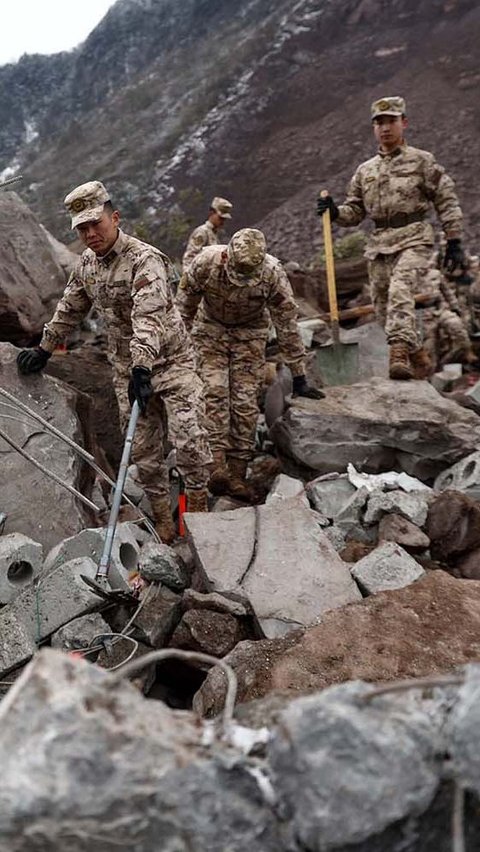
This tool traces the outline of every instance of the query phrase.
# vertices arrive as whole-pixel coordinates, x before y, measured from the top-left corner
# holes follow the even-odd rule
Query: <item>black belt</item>
[[[428,300],[415,303],[415,309],[436,308],[440,307],[441,303],[441,297],[435,297]]]
[[[397,213],[382,219],[373,219],[376,229],[395,228],[400,228],[416,222],[420,222],[424,220],[424,213],[419,212],[417,213]]]

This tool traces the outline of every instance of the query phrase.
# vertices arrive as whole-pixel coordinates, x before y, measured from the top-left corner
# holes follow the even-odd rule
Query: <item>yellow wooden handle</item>
[[[339,318],[336,289],[334,261],[330,211],[328,208],[323,214],[322,218],[324,239],[328,296],[329,302],[330,318],[332,323],[338,323]],[[328,197],[329,194],[327,190],[323,190],[319,195],[323,198]]]

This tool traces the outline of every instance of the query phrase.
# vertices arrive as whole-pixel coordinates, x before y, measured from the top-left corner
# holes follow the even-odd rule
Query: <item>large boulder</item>
[[[47,476],[0,438],[0,453],[2,473],[1,510],[7,514],[5,533],[18,532],[35,539],[47,550],[63,539],[81,530],[86,524],[87,517],[82,505],[70,492]],[[40,374],[23,377],[19,374],[16,364],[17,349],[9,343],[0,343],[0,386],[70,438],[84,446],[86,441],[86,424],[82,425],[77,412],[77,395],[73,390],[58,380]],[[0,428],[27,453],[59,477],[61,481],[74,487],[90,496],[94,480],[85,464],[71,448],[43,428],[41,424],[18,409],[4,397],[0,395],[0,413],[9,416],[0,418]]]
[[[480,442],[480,418],[472,412],[443,397],[427,382],[413,381],[404,383],[375,377],[367,381],[348,386],[326,388],[326,399],[317,401],[299,398],[271,428],[270,436],[285,459],[308,475],[345,470],[348,462],[352,462],[357,468],[370,473],[400,469],[424,481],[432,479],[442,470],[474,451]]]
[[[65,283],[65,273],[55,256],[46,233],[26,204],[13,192],[0,193],[0,339],[23,345],[40,334],[44,324],[51,316]]]
[[[269,641],[240,643],[225,659],[235,670],[239,682],[238,699],[242,703],[278,691],[293,697],[356,678],[372,682],[424,676],[434,673],[445,673],[464,663],[480,659],[480,638],[478,628],[480,616],[480,581],[453,579],[445,571],[430,571],[425,577],[404,588],[380,593],[367,598],[361,604],[349,605],[323,615],[320,625],[307,629],[301,637],[291,637],[289,643]],[[203,714],[214,715],[223,708],[224,684],[222,671],[214,667],[194,699],[194,707]]]

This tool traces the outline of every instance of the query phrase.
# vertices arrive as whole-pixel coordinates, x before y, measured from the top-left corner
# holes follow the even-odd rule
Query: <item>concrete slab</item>
[[[478,451],[467,456],[457,463],[441,473],[436,479],[434,483],[434,491],[455,490],[461,492],[476,500],[480,500],[480,452]]]
[[[274,481],[265,502],[268,504],[274,501],[288,499],[295,497],[299,498],[304,505],[308,507],[309,503],[302,480],[283,474],[279,474]]]
[[[403,588],[421,577],[426,573],[420,564],[414,559],[399,545],[393,542],[385,542],[355,564],[351,569],[351,573],[361,589],[367,595],[374,594],[386,590]]]
[[[43,560],[43,549],[42,545],[21,533],[11,533],[0,538],[0,604],[7,604],[37,577],[41,569]]]
[[[61,569],[53,572],[25,589],[10,603],[0,611],[0,677],[11,669],[26,662],[41,642],[71,620],[99,608],[102,600],[91,591],[81,578],[82,573],[93,578],[96,572],[96,565],[91,559],[84,557],[64,564]]]
[[[212,515],[185,515],[186,528],[205,584],[211,591],[227,591],[239,588],[246,593],[264,633],[269,638],[282,635],[294,629],[317,622],[323,612],[360,599],[361,595],[353,582],[349,571],[318,524],[315,512],[302,506],[295,497],[265,505]]]
[[[106,528],[87,528],[74,536],[65,539],[49,551],[45,560],[42,571],[42,575],[49,573],[57,567],[75,558],[88,557],[98,565],[102,554],[106,532]],[[113,545],[108,579],[111,587],[115,589],[129,589],[128,580],[130,572],[137,570],[140,546],[132,529],[133,525],[128,522],[117,524]]]

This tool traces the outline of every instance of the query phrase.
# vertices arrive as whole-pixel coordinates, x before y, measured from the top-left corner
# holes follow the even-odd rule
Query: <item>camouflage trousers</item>
[[[197,355],[199,372],[204,383],[206,404],[206,427],[212,452],[223,450],[230,456],[248,461],[253,457],[258,411],[258,402],[265,375],[265,356],[266,334],[259,336],[258,330],[250,332],[246,329],[226,329],[218,325],[211,324],[207,327],[203,324],[195,329],[193,337]]]
[[[414,294],[422,292],[421,284],[431,260],[431,247],[417,246],[389,255],[379,255],[368,263],[368,270],[372,301],[378,322],[384,327],[388,343],[405,342],[411,351],[416,351],[420,345],[417,332]]]
[[[209,469],[212,459],[204,426],[205,408],[202,382],[196,372],[192,358],[192,364],[171,365],[161,372],[154,372],[152,379],[153,394],[149,401],[146,416],[139,415],[132,452],[132,459],[138,467],[139,479],[148,496],[165,496],[169,494],[169,478],[165,458],[166,440],[176,448],[176,465],[185,482],[186,487],[193,488],[205,487],[209,476]],[[121,428],[125,431],[131,409],[128,397],[129,367],[114,367],[113,382],[119,406]]]
[[[436,370],[456,354],[467,354],[470,349],[470,339],[461,317],[445,307],[440,308],[427,308],[417,311],[419,318],[419,327],[420,333],[423,338],[423,345],[431,359]]]

